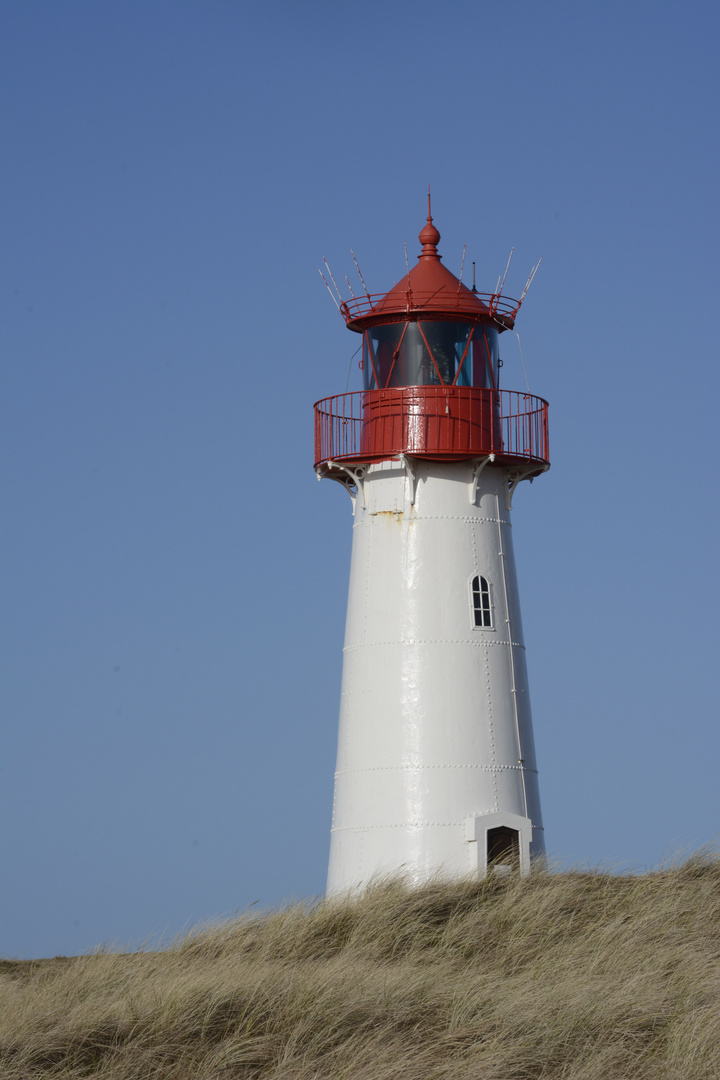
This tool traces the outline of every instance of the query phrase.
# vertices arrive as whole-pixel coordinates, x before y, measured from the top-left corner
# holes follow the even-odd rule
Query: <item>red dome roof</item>
[[[409,317],[415,320],[419,318],[467,321],[494,320],[499,329],[512,328],[517,307],[516,302],[490,294],[480,294],[469,289],[450,271],[443,264],[437,250],[440,234],[433,224],[433,219],[428,211],[427,223],[419,234],[422,250],[417,263],[388,293],[355,298],[343,304],[342,309],[349,329],[360,331],[369,326],[398,321]]]

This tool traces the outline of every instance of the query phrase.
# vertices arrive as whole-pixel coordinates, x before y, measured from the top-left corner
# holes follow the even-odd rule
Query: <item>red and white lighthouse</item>
[[[315,468],[318,475],[342,482],[352,497],[354,519],[328,884],[328,894],[362,887],[378,874],[401,873],[416,883],[435,875],[460,876],[485,871],[490,862],[527,871],[544,846],[510,514],[516,484],[548,469],[547,402],[527,393],[499,389],[499,335],[513,327],[520,301],[467,288],[443,264],[437,248],[440,237],[428,209],[418,261],[387,294],[363,294],[340,303],[348,328],[363,337],[364,390],[330,397],[315,404]]]

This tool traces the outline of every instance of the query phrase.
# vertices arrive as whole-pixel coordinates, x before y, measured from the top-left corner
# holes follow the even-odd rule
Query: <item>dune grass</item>
[[[470,1080],[707,1080],[720,1076],[720,861],[701,854],[676,867],[634,877],[592,872],[501,877],[409,888],[399,882],[380,883],[356,899],[294,906],[196,932],[167,951],[0,963],[0,1076],[5,1080],[78,1077],[111,1080]]]

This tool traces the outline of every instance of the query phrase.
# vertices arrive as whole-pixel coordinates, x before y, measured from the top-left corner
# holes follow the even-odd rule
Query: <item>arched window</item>
[[[473,578],[472,583],[472,600],[474,624],[475,628],[492,628],[492,616],[489,584],[485,577],[478,575]]]

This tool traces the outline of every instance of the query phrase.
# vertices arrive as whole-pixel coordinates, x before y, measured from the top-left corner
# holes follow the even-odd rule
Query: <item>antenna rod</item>
[[[355,299],[355,295],[352,289],[352,287],[348,278],[346,274],[345,276],[344,274],[346,282],[348,285],[349,290],[353,299]]]
[[[340,306],[334,296],[330,287],[321,270],[319,269],[320,276],[321,276],[336,307],[340,310]]]
[[[342,297],[338,288],[326,259],[323,256],[323,261],[325,264],[339,299],[342,304]]]
[[[405,258],[406,264],[407,292],[406,294],[408,303],[412,306],[412,287],[409,274],[409,267],[407,249],[407,245],[404,241]]]
[[[359,266],[358,262],[353,249],[351,247],[351,253],[353,257],[359,276],[367,297],[370,298],[370,294],[369,293],[361,272]]]
[[[525,297],[537,271],[541,262],[542,262],[542,256],[536,265],[533,269],[532,269],[518,304],[518,308],[523,301]]]
[[[476,263],[473,260],[472,265],[473,271],[473,275],[472,282],[473,280],[472,289],[472,293],[477,293],[475,274]]]
[[[463,247],[463,253],[462,257],[460,274],[459,281],[459,285],[463,284],[462,283],[462,279],[463,275],[464,265],[466,250],[466,242]],[[458,291],[459,293],[459,288]]]
[[[496,287],[496,295],[500,295],[504,286],[510,264],[514,251],[514,245],[511,250],[502,280],[498,279],[498,283]]]

